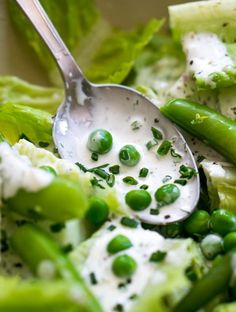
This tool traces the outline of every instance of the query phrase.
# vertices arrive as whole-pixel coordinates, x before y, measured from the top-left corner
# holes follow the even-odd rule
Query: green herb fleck
[[[159,250],[151,254],[149,261],[152,262],[160,262],[164,260],[167,254],[167,252],[161,251]]]
[[[170,152],[171,156],[175,158],[176,159],[174,160],[179,162],[182,158],[182,156],[176,152],[172,147],[170,150]]]
[[[98,283],[97,280],[96,276],[94,272],[91,272],[89,275],[90,281],[92,285],[96,285]]]
[[[170,141],[166,140],[164,140],[158,148],[157,150],[157,154],[161,155],[159,156],[163,156],[167,155],[171,148],[172,144]]]
[[[139,173],[139,177],[147,177],[148,173],[149,173],[149,169],[145,168],[142,168]]]
[[[188,166],[182,165],[181,164],[179,171],[180,175],[181,175],[180,177],[182,178],[191,179],[192,177],[197,175],[197,172],[192,168]]]
[[[138,183],[138,181],[132,177],[131,176],[127,176],[123,178],[123,182],[130,185],[137,185]]]
[[[91,159],[94,161],[98,161],[99,156],[98,153],[93,152],[91,155]]]
[[[112,224],[108,226],[107,230],[112,231],[116,229],[116,226]]]
[[[173,178],[169,175],[166,175],[162,180],[163,183],[166,183],[172,179]]]
[[[139,224],[140,223],[136,220],[128,217],[122,217],[121,221],[119,222],[123,225],[131,228],[137,228]]]
[[[174,183],[179,184],[183,186],[185,186],[187,184],[187,180],[185,179],[176,179],[174,182]]]
[[[106,178],[106,182],[109,187],[113,187],[115,183],[115,176],[112,174],[111,174]]]
[[[158,144],[156,140],[151,140],[146,143],[146,148],[149,150],[153,147],[157,145]]]
[[[119,174],[120,172],[120,166],[118,165],[113,165],[115,166],[111,166],[109,169],[109,173],[110,172],[113,174]]]
[[[132,130],[135,130],[133,131],[138,130],[142,127],[142,125],[139,121],[135,121],[131,123],[131,126]]]
[[[45,148],[49,146],[50,144],[47,142],[39,142],[38,144],[41,148]]]
[[[144,184],[140,186],[140,190],[141,189],[147,190],[149,187],[148,185]]]
[[[100,182],[103,180],[99,179],[95,178],[97,177],[93,177],[90,181],[91,185],[94,187],[98,187],[102,189],[105,189],[105,187],[98,182]]]
[[[151,209],[150,210],[150,214],[153,215],[159,215],[160,212],[158,208],[153,208]]]
[[[162,140],[163,138],[163,136],[161,132],[157,128],[153,127],[151,127],[151,129],[154,139],[158,140]]]

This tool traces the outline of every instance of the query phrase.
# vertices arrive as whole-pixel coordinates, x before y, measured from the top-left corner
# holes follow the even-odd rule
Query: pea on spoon
[[[122,164],[120,174],[116,176],[115,189],[120,200],[120,205],[125,205],[129,212],[145,222],[155,224],[165,224],[179,221],[189,216],[193,211],[198,201],[199,195],[199,176],[192,177],[185,186],[178,186],[180,194],[179,198],[168,202],[159,209],[154,199],[149,207],[142,211],[132,211],[125,202],[125,196],[131,188],[139,189],[144,183],[153,198],[156,190],[166,183],[168,177],[172,185],[179,178],[180,166],[188,166],[197,171],[196,163],[184,139],[171,122],[161,115],[159,109],[149,100],[138,92],[130,88],[119,85],[108,84],[104,85],[95,85],[87,80],[52,24],[38,0],[16,0],[50,50],[58,65],[65,85],[65,100],[59,108],[54,120],[53,131],[54,142],[61,157],[74,162],[80,162],[88,166],[94,165],[94,159],[90,158],[89,153],[86,147],[89,134],[97,129],[105,129],[113,134],[113,150],[99,158],[95,165],[107,163],[115,166],[119,162],[118,153],[126,145],[132,144],[137,149],[141,156],[139,162],[133,167],[128,167]],[[123,182],[126,176],[137,178],[140,168],[149,168],[149,173],[147,177],[138,178],[137,185],[128,185]],[[163,199],[173,198],[173,194],[162,194]],[[163,147],[168,139],[168,149],[164,156]],[[150,140],[155,142],[150,149],[145,147]],[[162,134],[157,140],[155,136],[155,131]],[[162,155],[159,149],[155,152],[155,147],[161,146]],[[181,156],[181,160],[176,161],[176,155]],[[171,190],[174,186],[165,188]],[[134,124],[140,126],[134,128]]]

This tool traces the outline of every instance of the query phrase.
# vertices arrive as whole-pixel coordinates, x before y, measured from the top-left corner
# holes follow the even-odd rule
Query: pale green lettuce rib
[[[53,114],[55,113],[58,107],[63,101],[64,93],[62,89],[49,87],[43,87],[31,84],[25,81],[13,76],[0,76],[0,105],[9,104],[25,105],[34,108],[41,109],[50,113]]]

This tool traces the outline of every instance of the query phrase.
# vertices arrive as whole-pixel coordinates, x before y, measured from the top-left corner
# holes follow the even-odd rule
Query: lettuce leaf
[[[16,104],[9,103],[4,105],[0,105],[0,132],[5,138],[8,142],[13,144],[19,140],[19,138],[24,137],[36,144],[46,147],[52,143],[52,119],[51,114],[38,109]]]
[[[235,17],[236,4],[235,0],[212,0],[210,1],[197,1],[176,5],[169,6],[170,24],[172,30],[173,36],[176,41],[181,41],[183,37],[186,33],[193,32],[211,32],[217,34],[221,40],[227,43],[234,43],[236,38],[235,33],[236,22]]]
[[[54,88],[42,87],[35,85],[29,83],[16,77],[12,76],[0,76],[0,105],[9,104],[25,105],[34,108],[41,109],[50,113],[53,114],[55,113],[58,107],[63,101],[63,90],[58,88]]]
[[[207,180],[208,193],[210,198],[211,204],[211,208],[214,209],[222,208],[236,213],[236,168],[232,164],[226,163],[216,162],[205,160],[200,163],[203,169],[206,176]]]
[[[128,74],[132,67],[135,60],[146,44],[152,39],[153,35],[162,25],[162,21],[152,20],[147,25],[132,31],[124,31],[112,28],[107,21],[102,18],[96,7],[94,0],[73,0],[67,1],[59,0],[41,0],[42,4],[68,47],[81,67],[88,79],[94,82],[101,83],[109,82],[116,83],[121,83]],[[56,84],[60,83],[59,75],[55,63],[46,48],[44,44],[25,16],[22,14],[14,0],[10,0],[9,3],[10,14],[16,27],[29,45],[33,48],[41,63],[47,71],[52,82]]]

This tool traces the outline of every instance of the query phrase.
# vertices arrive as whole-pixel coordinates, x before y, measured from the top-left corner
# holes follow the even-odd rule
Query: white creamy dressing
[[[112,231],[108,231],[109,224],[104,227],[100,236],[95,237],[87,258],[82,269],[82,275],[91,287],[94,293],[102,304],[103,308],[108,312],[112,311],[117,304],[121,304],[126,312],[134,302],[133,295],[140,296],[150,280],[157,286],[166,281],[167,277],[165,272],[161,268],[162,262],[167,266],[178,267],[183,265],[186,260],[187,246],[190,242],[182,244],[179,240],[164,239],[161,235],[156,232],[142,229],[141,226],[135,229],[124,227],[113,222],[117,227]],[[126,254],[132,257],[137,263],[137,270],[129,280],[122,278],[116,277],[112,271],[112,263],[116,256]],[[120,234],[125,236],[132,242],[133,246],[114,255],[110,255],[107,251],[107,245],[113,238]],[[149,262],[151,254],[158,251],[162,251],[167,252],[165,259],[159,263]],[[90,278],[92,272],[96,278],[97,284],[93,285]]]
[[[216,34],[212,33],[204,32],[198,33],[187,33],[183,39],[183,48],[187,58],[187,67],[188,71],[194,74],[197,79],[202,79],[210,84],[216,84],[210,79],[209,75],[212,73],[221,72],[233,65],[233,61],[228,55],[226,47]]]
[[[31,192],[36,192],[49,185],[53,179],[53,175],[43,170],[36,168],[32,167],[31,163],[28,157],[19,155],[17,151],[13,150],[7,143],[3,142],[4,143],[0,143],[0,179],[1,183],[0,198],[7,199],[13,197],[21,189]]]
[[[175,221],[186,217],[191,211],[197,197],[196,189],[197,183],[197,178],[193,178],[184,186],[178,185],[182,195],[172,204],[161,208],[159,215],[151,215],[149,210],[158,207],[153,195],[157,189],[164,184],[164,181],[167,175],[171,177],[166,183],[172,183],[180,177],[179,169],[182,164],[192,167],[194,167],[193,161],[189,155],[185,143],[171,126],[168,126],[168,122],[162,115],[161,120],[159,111],[142,97],[138,96],[131,99],[123,94],[119,89],[109,92],[109,88],[102,90],[101,95],[98,93],[95,103],[88,103],[84,106],[80,107],[77,118],[74,111],[73,120],[67,116],[67,120],[70,130],[65,133],[60,133],[61,149],[59,146],[59,151],[62,156],[74,162],[78,161],[88,168],[96,167],[108,163],[109,166],[116,165],[120,165],[120,174],[115,176],[116,180],[114,188],[116,191],[120,204],[128,208],[125,202],[125,196],[128,191],[135,189],[139,189],[141,185],[146,184],[150,187],[148,189],[153,199],[151,205],[146,210],[139,212],[129,211],[148,223],[166,223]],[[91,153],[87,147],[87,142],[89,134],[93,131],[102,127],[113,135],[113,146],[111,151],[104,155],[100,155],[98,161],[91,160]],[[156,152],[162,141],[159,140],[158,145],[147,151],[146,143],[154,138],[153,137],[151,130],[152,126],[160,130],[163,134],[164,139],[173,140],[173,147],[177,153],[181,154],[182,158],[179,162],[169,154],[165,156],[157,156]],[[120,149],[126,144],[130,144],[136,147],[141,156],[140,162],[134,167],[128,167],[121,164],[118,157]],[[130,175],[138,181],[138,185],[129,185],[123,182],[123,178]],[[139,170],[144,167],[149,169],[149,175],[145,178],[139,178]],[[137,130],[132,130],[132,123],[136,121],[142,126]],[[104,181],[100,183],[106,187],[108,187]],[[79,133],[77,138],[74,133]],[[107,91],[106,95],[103,94]]]

